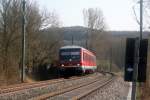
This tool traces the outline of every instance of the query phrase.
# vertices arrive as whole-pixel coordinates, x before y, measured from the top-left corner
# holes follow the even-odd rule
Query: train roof
[[[64,46],[59,49],[67,49],[74,48],[86,50],[88,52],[89,52],[94,55],[94,53],[90,51],[89,50],[84,48],[80,46],[72,45],[67,45],[69,46]]]
[[[79,48],[82,49],[80,48],[84,49],[86,49],[80,46],[72,45],[68,45],[70,46],[64,46],[59,49],[64,49],[75,48]]]

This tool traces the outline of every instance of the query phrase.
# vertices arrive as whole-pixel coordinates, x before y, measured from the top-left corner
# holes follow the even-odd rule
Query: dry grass
[[[26,76],[25,81],[25,82],[30,83],[37,82],[35,80],[28,76]]]
[[[150,100],[150,88],[147,83],[145,83],[140,87],[141,95],[141,100]]]

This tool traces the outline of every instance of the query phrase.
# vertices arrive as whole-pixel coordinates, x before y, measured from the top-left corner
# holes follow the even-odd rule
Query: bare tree
[[[0,0],[0,66],[1,74],[4,73],[5,75],[0,75],[1,76],[6,76],[2,79],[6,79],[6,80],[10,79],[15,80],[15,79],[20,79],[16,77],[19,76],[19,66],[21,55],[21,17],[22,13],[21,8],[21,0]],[[53,27],[51,26],[56,27],[60,25],[59,23],[57,14],[51,13],[46,12],[48,11],[41,12],[36,4],[36,2],[32,2],[28,1],[26,3],[27,10],[26,15],[26,32],[27,42],[26,40],[27,45],[26,50],[27,48],[27,53],[26,57],[28,58],[26,62],[26,64],[27,64],[34,61],[36,59],[38,59],[34,56],[38,56],[39,60],[41,60],[46,56],[48,51],[51,51],[51,48],[48,49],[47,47],[48,45],[54,47],[51,45],[54,45],[51,41],[47,44],[45,43],[41,37],[42,33],[41,30],[44,28]],[[58,45],[57,42],[55,45]],[[39,54],[40,52],[40,56]]]
[[[87,31],[87,38],[86,42],[87,40],[87,45],[89,46],[86,46],[90,49],[95,48],[92,46],[94,46],[99,42],[95,40],[100,40],[101,38],[102,40],[101,35],[104,31],[106,26],[104,19],[103,14],[101,10],[97,8],[90,8],[88,9],[84,9],[83,12],[85,26],[88,28]]]
[[[60,23],[59,16],[54,12],[48,12],[45,10],[43,10],[40,14],[40,12],[35,4],[34,2],[34,6],[31,3],[31,7],[28,7],[29,8],[28,19],[27,29],[28,45],[28,59],[27,63],[30,67],[37,66],[43,63],[48,59],[50,55],[54,55],[58,52],[53,53],[49,53],[53,51],[54,47],[59,45],[61,40],[59,36],[54,36],[55,33],[55,35],[57,34],[57,30],[51,31],[52,32],[47,31],[50,29],[48,28],[59,29],[57,28],[61,25]],[[46,37],[43,35],[48,34],[48,36]],[[55,48],[55,52],[57,50],[58,48]],[[33,8],[35,9],[30,9],[32,7],[35,7]],[[49,34],[47,33],[49,32]],[[35,27],[36,26],[38,27]],[[36,49],[37,48],[39,49]]]
[[[142,14],[143,18],[143,30],[149,30],[150,26],[150,12],[149,14],[150,8],[150,0],[146,0],[148,1],[143,1],[143,6],[142,10],[143,8],[142,12],[143,16]],[[136,5],[133,6],[133,11],[135,19],[138,25],[140,25],[140,13],[137,12],[140,12],[140,7],[136,7],[139,5],[140,5],[140,1],[136,0],[135,1]]]
[[[104,30],[105,26],[105,24],[103,14],[101,10],[97,8],[93,9],[95,8],[88,8],[90,9],[85,9],[83,10],[84,22],[85,26],[91,29],[102,30]]]
[[[103,14],[101,10],[97,8],[88,8],[90,9],[85,9],[83,10],[84,22],[85,26],[88,28],[87,31],[87,37],[86,35],[87,39],[86,40],[88,49],[92,50],[96,55],[98,60],[98,62],[103,62],[104,60],[105,64],[106,64],[110,58],[109,55],[110,57],[110,49],[109,51],[111,44],[111,35],[106,32],[105,33],[106,25]]]
[[[20,29],[21,23],[18,22],[21,22],[17,19],[20,19],[20,15],[21,15],[20,11],[19,7],[20,9],[20,2],[16,0],[0,0],[0,7],[1,5],[0,12],[0,30],[1,28],[0,34],[1,40],[0,38],[1,42],[0,40],[1,48],[0,47],[1,53],[0,51],[1,58],[1,69],[3,73],[4,73],[7,78],[5,79],[8,79],[10,75],[7,74],[10,72],[16,74],[17,74],[17,71],[14,71],[13,65],[17,63],[12,61],[18,54],[16,53],[18,52],[12,52],[18,50],[14,44],[16,44],[17,40],[19,39],[20,33]]]
[[[83,10],[84,22],[85,26],[88,28],[87,31],[87,38],[86,43],[87,41],[87,46],[89,49],[92,48],[92,44],[94,43],[95,37],[97,37],[98,33],[97,35],[97,31],[99,33],[103,32],[103,29],[104,31],[106,25],[105,24],[103,14],[101,10],[97,8],[88,8],[90,9],[85,9]]]

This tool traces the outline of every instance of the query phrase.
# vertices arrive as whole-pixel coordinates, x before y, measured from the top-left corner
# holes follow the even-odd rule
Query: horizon
[[[105,31],[109,31],[122,32],[141,32],[138,30],[103,30]],[[62,26],[57,28],[73,28],[77,27],[82,28],[88,28],[84,26]],[[146,31],[142,31],[145,32],[150,32],[150,30],[144,30]],[[43,28],[46,29],[50,29],[48,28]]]

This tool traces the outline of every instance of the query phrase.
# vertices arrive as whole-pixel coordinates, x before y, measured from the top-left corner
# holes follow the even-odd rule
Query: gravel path
[[[128,82],[124,82],[123,78],[119,77],[113,82],[113,83],[108,86],[103,88],[104,89],[97,90],[99,91],[94,92],[88,96],[82,99],[83,100],[127,100],[127,97],[129,89],[130,86]]]

